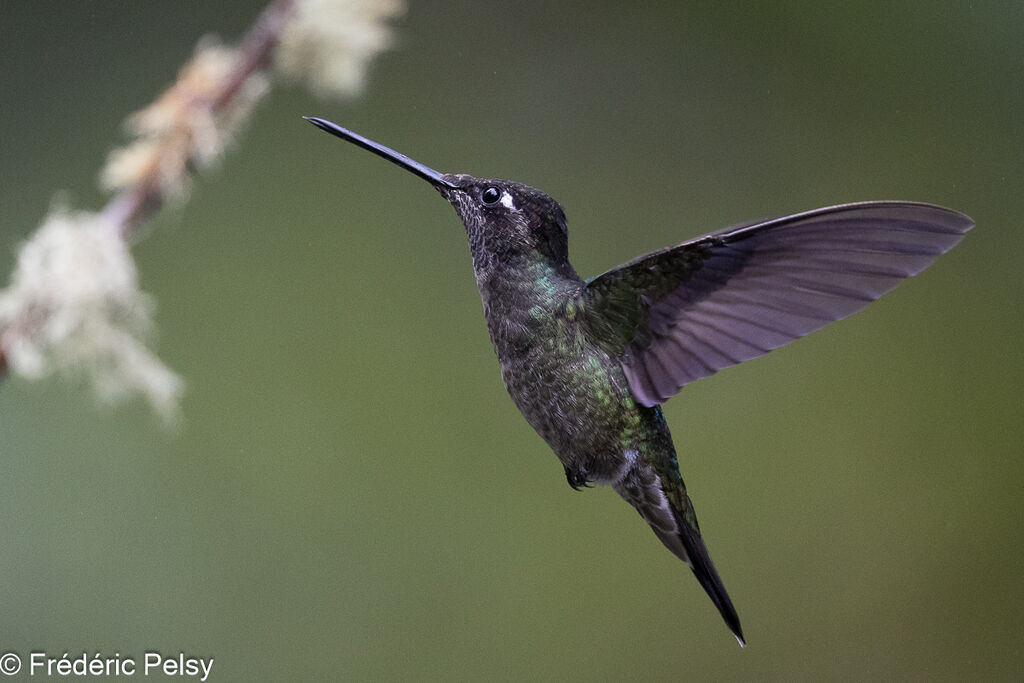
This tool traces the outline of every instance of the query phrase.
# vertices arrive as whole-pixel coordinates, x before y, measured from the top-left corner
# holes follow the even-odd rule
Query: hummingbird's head
[[[495,261],[519,255],[537,258],[568,267],[568,245],[566,219],[561,206],[545,193],[526,185],[506,180],[477,178],[463,174],[443,174],[383,145],[328,121],[314,117],[304,117],[319,128],[370,151],[430,182],[453,206],[465,225],[476,266],[493,265]]]
[[[552,262],[568,261],[568,244],[566,218],[561,206],[544,192],[520,183],[498,179],[483,179],[463,174],[443,174],[441,183],[435,183],[435,188],[452,204],[465,226],[474,258],[483,256],[505,258],[518,254],[527,255],[535,254]]]

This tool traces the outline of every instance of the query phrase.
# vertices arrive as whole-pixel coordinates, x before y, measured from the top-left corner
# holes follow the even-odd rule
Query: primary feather
[[[663,402],[687,384],[729,366],[755,358],[855,312],[927,266],[958,243],[973,224],[967,216],[935,205],[906,202],[868,202],[828,207],[744,227],[717,232],[637,259],[591,280],[582,295],[592,325],[618,349],[630,387],[638,401],[649,407]]]

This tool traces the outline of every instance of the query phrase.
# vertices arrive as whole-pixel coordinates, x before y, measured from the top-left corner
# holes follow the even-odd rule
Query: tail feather
[[[727,625],[733,633],[742,648],[746,645],[738,615],[710,557],[706,547],[698,531],[689,524],[676,512],[678,536],[686,551],[692,571],[720,613]]]
[[[612,487],[625,499],[634,506],[665,546],[689,566],[741,646],[746,645],[738,615],[710,557],[696,524],[696,518],[691,514],[692,522],[670,502],[662,488],[661,480],[649,469],[644,467],[636,467]],[[686,505],[691,505],[684,489],[680,494]]]

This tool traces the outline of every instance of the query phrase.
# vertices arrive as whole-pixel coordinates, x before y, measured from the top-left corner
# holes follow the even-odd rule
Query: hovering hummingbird
[[[569,263],[567,225],[562,207],[544,192],[513,181],[440,173],[391,149],[323,119],[306,117],[313,125],[376,154],[428,181],[454,208],[464,224],[489,331],[508,392],[527,421],[549,445],[563,465],[568,484],[576,491],[593,483],[609,485],[638,511],[662,543],[691,568],[742,647],[745,643],[739,618],[706,548],[678,466],[676,452],[660,405],[689,383],[777,348],[857,311],[929,265],[956,244],[973,225],[969,216],[932,204],[896,201],[844,204],[721,230],[635,259],[594,278],[583,280]]]

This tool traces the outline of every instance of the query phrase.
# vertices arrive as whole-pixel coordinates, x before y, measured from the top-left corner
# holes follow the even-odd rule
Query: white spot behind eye
[[[513,211],[517,210],[513,203],[512,197],[508,191],[504,191],[501,196],[500,203],[508,209]]]

